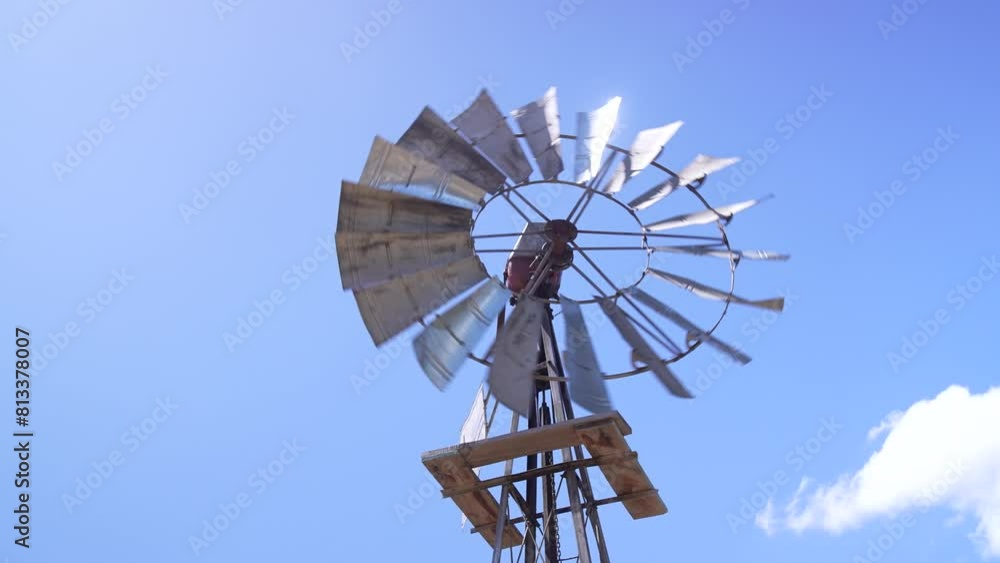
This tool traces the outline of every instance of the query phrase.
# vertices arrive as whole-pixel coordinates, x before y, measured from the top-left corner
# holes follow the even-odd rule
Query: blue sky
[[[396,139],[426,104],[451,117],[486,86],[508,111],[557,86],[564,129],[573,130],[572,115],[623,97],[617,142],[626,146],[640,129],[686,121],[659,161],[678,169],[697,153],[768,159],[741,179],[735,167],[711,177],[702,192],[714,203],[730,203],[775,192],[777,198],[742,214],[729,229],[736,245],[790,252],[791,262],[741,265],[737,288],[751,298],[785,294],[787,310],[775,320],[752,309],[734,309],[716,335],[743,344],[755,360],[746,367],[721,367],[708,349],[695,352],[675,369],[698,397],[685,403],[668,396],[648,375],[611,383],[612,398],[635,431],[629,440],[671,511],[667,516],[633,522],[619,505],[601,512],[614,558],[622,560],[664,552],[684,560],[854,561],[882,539],[883,561],[969,561],[1000,556],[1000,469],[994,341],[1000,296],[995,277],[997,195],[985,173],[997,149],[996,3],[716,0],[709,2],[435,2],[177,1],[168,3],[13,1],[0,8],[6,44],[0,51],[6,86],[0,145],[0,252],[4,326],[31,332],[30,474],[30,550],[15,545],[14,514],[3,521],[9,561],[398,560],[441,555],[453,561],[488,557],[486,544],[458,528],[459,511],[430,489],[420,453],[454,443],[482,371],[468,368],[447,394],[439,393],[422,375],[404,338],[378,350],[371,343],[329,250],[342,179],[357,180],[374,135]],[[596,337],[609,364],[625,361],[610,330]],[[256,310],[265,320],[238,344],[225,341]],[[238,510],[224,530],[206,540],[203,521]],[[17,441],[10,437],[0,466],[15,474]],[[948,484],[922,508],[919,492],[944,480]],[[0,506],[16,508],[18,490],[8,481]],[[359,389],[351,381],[367,369],[376,377]],[[745,523],[733,524],[744,500],[752,506]],[[650,219],[673,214],[665,203]],[[401,519],[398,506],[420,505]]]

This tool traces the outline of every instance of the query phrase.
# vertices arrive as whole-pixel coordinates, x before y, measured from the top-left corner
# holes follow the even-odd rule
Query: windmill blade
[[[472,286],[488,277],[485,268],[478,257],[471,257],[448,265],[398,278],[354,293],[363,320],[375,344],[379,346]]]
[[[742,364],[750,363],[751,358],[736,348],[716,338],[661,301],[637,287],[628,290],[629,294],[648,307],[673,322],[681,328],[687,330],[689,335],[695,335],[698,339],[711,345]]]
[[[656,185],[631,201],[628,205],[635,210],[640,210],[645,209],[674,192],[679,186],[677,178],[672,177],[667,180]]]
[[[488,375],[488,382],[492,393],[500,402],[512,411],[527,418],[532,406],[532,401],[535,384],[534,376],[538,361],[538,347],[541,334],[541,325],[545,309],[544,303],[526,296],[521,297],[496,342],[493,362]]]
[[[632,348],[636,357],[641,361],[645,363],[672,395],[682,398],[693,398],[691,394],[654,352],[650,346],[618,307],[613,298],[599,298],[599,302],[602,309],[610,319],[624,339]]]
[[[474,209],[480,206],[486,196],[486,192],[470,182],[439,167],[433,163],[418,156],[379,137],[376,137],[359,182],[388,191],[401,193],[464,208]]]
[[[460,444],[482,440],[486,438],[488,433],[488,424],[486,414],[486,406],[487,401],[484,386],[485,385],[481,383],[478,389],[468,416],[461,429],[459,442]],[[478,473],[479,467],[472,469]]]
[[[550,87],[540,99],[525,105],[512,112],[531,150],[539,169],[542,178],[547,180],[557,178],[564,168],[561,150],[560,127],[556,91],[556,87]]]
[[[420,234],[469,231],[473,215],[469,209],[455,207],[394,192],[389,192],[372,187],[343,181],[338,216],[337,233],[365,233],[388,232]]]
[[[735,214],[773,198],[773,195],[768,195],[761,198],[723,206],[713,209],[676,216],[643,226],[648,230],[659,231],[696,225],[706,224],[714,222],[721,218],[728,222]]]
[[[601,167],[602,156],[617,121],[617,117],[621,101],[621,97],[614,97],[602,107],[592,112],[577,114],[577,132],[574,174],[576,183],[586,183],[591,181],[598,173]]]
[[[448,264],[473,255],[473,242],[468,232],[436,233],[417,236],[411,233],[336,233],[336,244],[342,281],[344,289],[358,290],[383,283],[391,279]]]
[[[677,246],[654,246],[649,248],[655,251],[660,251],[722,258],[728,260],[732,257],[737,260],[787,261],[791,255],[762,250],[728,250],[717,245],[679,245]]]
[[[730,157],[726,158],[714,157],[702,154],[698,154],[693,160],[678,173],[680,185],[685,186],[697,180],[719,171],[727,167],[740,161],[739,157]]]
[[[412,343],[420,366],[431,381],[439,390],[444,390],[451,381],[472,350],[491,326],[511,294],[497,277],[488,280],[468,296],[431,322]]]
[[[569,377],[569,390],[572,400],[592,413],[606,412],[613,409],[602,373],[600,369],[591,338],[583,316],[580,304],[561,295],[560,302],[564,322],[565,334],[564,364]]]
[[[520,144],[497,105],[485,88],[480,93],[471,106],[452,120],[452,124],[501,170],[517,184],[529,180],[532,170]]]
[[[449,124],[429,107],[425,107],[418,117],[396,143],[400,147],[409,151],[468,181],[489,193],[495,193],[505,182],[505,176],[498,170],[481,154],[452,129]]]
[[[760,300],[750,300],[734,295],[730,296],[729,292],[705,285],[685,277],[650,268],[649,272],[658,277],[674,284],[703,298],[715,300],[730,300],[731,302],[774,311],[783,311],[784,301],[783,297]]]
[[[661,127],[640,131],[623,161],[619,163],[608,183],[602,190],[608,193],[617,193],[624,185],[628,181],[654,161],[661,153],[664,147],[679,129],[683,125],[683,121],[677,121]]]

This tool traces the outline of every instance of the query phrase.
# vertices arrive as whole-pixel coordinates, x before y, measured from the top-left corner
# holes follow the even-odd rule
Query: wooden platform
[[[542,452],[583,445],[592,457],[610,460],[598,465],[614,491],[634,519],[656,516],[668,512],[665,505],[624,438],[632,430],[617,411],[613,411],[523,431],[427,452],[422,455],[423,463],[440,484],[444,495],[450,496],[486,541],[493,546],[500,504],[487,488],[475,488],[482,482],[472,469],[479,467]],[[520,545],[524,535],[513,525],[507,524],[504,532],[503,548]]]

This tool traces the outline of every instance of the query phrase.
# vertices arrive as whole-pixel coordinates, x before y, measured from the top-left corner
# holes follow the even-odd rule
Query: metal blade
[[[708,210],[676,216],[643,226],[648,230],[657,231],[711,223],[721,219],[727,222],[737,213],[773,198],[773,195],[768,195],[761,198],[718,207],[713,210]]]
[[[461,429],[459,443],[466,443],[485,439],[487,435],[486,404],[486,400],[484,384],[480,384],[468,416]]]
[[[390,232],[418,234],[469,231],[471,226],[472,211],[402,194],[384,191],[376,188],[344,181],[342,185],[337,229],[337,233],[361,233]]]
[[[488,277],[484,266],[477,257],[471,257],[448,265],[398,278],[382,284],[356,292],[355,296],[360,314],[375,344],[380,345],[418,321],[431,312],[439,308],[462,292]]]
[[[631,201],[628,206],[638,211],[647,208],[662,199],[663,199],[675,191],[679,185],[677,178],[672,177],[667,180],[656,185]]]
[[[497,105],[488,92],[484,88],[472,105],[452,120],[452,124],[501,170],[517,184],[529,180],[532,170],[520,144]]]
[[[610,319],[627,343],[632,347],[634,356],[647,365],[672,395],[683,398],[693,398],[691,394],[654,352],[650,346],[620,309],[612,298],[599,298],[599,302],[602,309]]]
[[[470,182],[439,167],[435,164],[381,138],[376,137],[364,169],[359,183],[365,184],[388,191],[401,193],[464,208],[473,209],[480,207],[487,193]]]
[[[654,246],[649,248],[655,251],[661,251],[722,258],[728,260],[732,257],[737,260],[752,260],[785,261],[789,259],[791,255],[762,250],[727,250],[716,245],[682,245],[678,246]]]
[[[599,172],[601,165],[603,153],[615,126],[621,101],[621,97],[614,97],[602,107],[592,112],[577,114],[577,132],[574,174],[576,183],[585,183],[591,181]]]
[[[400,138],[396,145],[413,153],[470,182],[486,192],[495,193],[505,182],[505,176],[448,125],[449,124],[429,107],[425,107],[419,116]]]
[[[580,304],[565,297],[560,297],[560,303],[563,315],[566,342],[563,354],[566,370],[569,377],[570,395],[573,401],[592,413],[608,412],[613,409],[604,378],[599,366],[591,338],[583,316]]]
[[[659,300],[637,287],[628,290],[628,293],[639,301],[688,332],[688,336],[695,335],[698,339],[711,345],[740,363],[745,364],[750,362],[751,358],[733,346],[719,340],[699,327],[682,315]]]
[[[431,322],[412,343],[419,363],[425,373],[435,386],[442,390],[451,382],[459,368],[482,337],[492,326],[500,311],[511,296],[511,292],[505,288],[500,280],[494,277],[479,287],[471,294]]]
[[[410,233],[337,233],[336,243],[343,288],[356,290],[377,285],[391,279],[448,264],[473,255],[473,244],[469,233],[465,232],[428,234],[421,236]]]
[[[650,268],[649,273],[674,284],[703,298],[715,300],[730,300],[731,302],[775,311],[782,311],[784,304],[784,297],[759,300],[750,300],[734,295],[730,298],[729,292],[705,285],[685,277]]]
[[[564,167],[561,151],[560,126],[556,92],[556,87],[550,87],[540,99],[525,105],[512,112],[531,150],[543,179],[556,179]]]
[[[699,179],[721,170],[741,160],[737,157],[722,158],[699,154],[693,160],[678,173],[680,185],[685,186]]]
[[[620,162],[608,183],[602,190],[608,193],[617,193],[625,183],[654,161],[661,153],[665,145],[676,133],[683,124],[683,121],[677,121],[658,128],[644,130],[639,132],[624,160]]]
[[[543,316],[546,312],[544,303],[526,296],[521,297],[497,340],[493,362],[488,374],[488,382],[492,393],[500,402],[512,411],[527,418],[532,404],[532,397],[535,387],[534,373],[538,362],[538,350]]]

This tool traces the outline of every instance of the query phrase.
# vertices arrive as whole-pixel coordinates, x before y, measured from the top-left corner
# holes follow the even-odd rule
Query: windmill
[[[743,365],[751,360],[741,349],[712,336],[731,304],[781,311],[784,298],[750,299],[734,294],[735,270],[743,260],[785,260],[789,256],[768,251],[732,249],[725,229],[735,215],[770,197],[713,207],[699,191],[708,176],[739,160],[699,155],[677,172],[656,161],[683,123],[678,121],[639,132],[628,150],[609,143],[622,101],[616,97],[595,111],[576,114],[576,135],[562,134],[554,87],[540,98],[505,116],[486,90],[449,123],[427,106],[395,143],[376,136],[359,181],[342,183],[336,241],[344,290],[352,290],[365,326],[377,347],[421,324],[412,343],[419,365],[436,388],[446,389],[465,362],[476,362],[487,370],[457,445],[424,453],[423,463],[493,551],[494,563],[507,548],[527,562],[564,560],[559,517],[568,514],[579,562],[610,560],[597,507],[620,502],[634,519],[664,515],[666,507],[625,438],[632,430],[612,405],[608,381],[650,373],[673,397],[693,397],[670,366],[703,344]],[[671,267],[683,258],[714,263],[725,270],[729,285],[701,282]],[[601,262],[618,250],[643,256],[637,275],[623,282],[612,279]],[[610,322],[599,338],[606,353],[616,340],[631,363],[619,372],[601,370],[594,319]],[[504,204],[521,228],[510,232],[480,233],[485,210]],[[698,323],[682,311],[682,300],[714,302],[722,310],[713,324]],[[556,186],[568,211],[533,201],[524,192],[536,186]],[[644,217],[678,199],[674,192],[692,197],[698,209],[649,220]],[[615,494],[598,499],[590,470],[597,467]],[[678,303],[673,307],[641,286],[674,287]],[[635,226],[630,229],[600,228],[610,209]],[[510,430],[490,433],[500,406],[511,413]],[[503,475],[480,479],[480,468],[503,463]],[[491,276],[483,257],[506,256]],[[569,296],[568,282],[584,287],[589,294]],[[593,247],[596,238],[626,242]],[[572,141],[573,155],[563,154],[564,141]],[[503,240],[514,241],[502,248],[483,247]],[[627,190],[636,194],[626,203],[618,197]],[[574,405],[592,414],[577,418]],[[655,180],[640,188],[637,177]],[[605,212],[585,213],[603,204]]]

